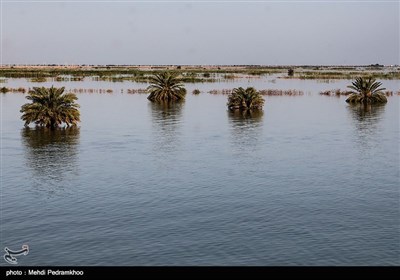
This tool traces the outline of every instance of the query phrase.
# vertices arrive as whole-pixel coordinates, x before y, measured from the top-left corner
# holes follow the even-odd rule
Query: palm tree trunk
[[[369,92],[365,92],[364,94],[363,103],[366,104],[371,103],[371,96],[372,96],[371,92],[367,91]]]
[[[55,119],[51,119],[51,124],[50,122],[51,129],[55,129],[57,125],[56,120]]]

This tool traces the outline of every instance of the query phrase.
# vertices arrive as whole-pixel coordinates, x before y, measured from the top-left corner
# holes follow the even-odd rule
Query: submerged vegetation
[[[319,92],[320,95],[329,96],[347,96],[351,94],[351,91],[343,90],[339,89],[336,89],[332,90],[327,90]]]
[[[304,92],[302,91],[291,89],[287,90],[267,89],[258,90],[259,94],[266,96],[300,96],[304,95]],[[212,90],[210,90],[209,93],[214,95],[221,94],[225,95],[230,94],[232,94],[234,89],[224,89],[220,90],[214,89]]]
[[[80,135],[80,128],[77,126],[72,126],[68,127],[61,127],[57,129],[53,129],[45,127],[32,128],[28,127],[23,128],[21,132],[24,141],[26,145],[30,147],[34,151],[38,152],[39,149],[47,147],[48,145],[59,144],[63,144],[57,146],[59,152],[65,149],[66,154],[67,153],[72,151],[67,148],[77,144],[79,133]],[[35,161],[36,160],[41,157],[35,157]],[[41,167],[47,164],[39,165]],[[35,166],[38,166],[36,163]]]
[[[129,94],[145,94],[149,93],[147,91],[147,89],[140,88],[138,89],[128,89],[127,92]]]
[[[259,91],[261,95],[274,96],[300,96],[304,95],[304,92],[302,91],[292,89],[288,90],[267,89],[266,89],[264,89]]]
[[[260,93],[253,88],[254,87],[249,87],[245,89],[241,87],[233,89],[232,93],[228,97],[228,101],[227,105],[230,110],[239,110],[243,111],[248,110],[262,110],[263,104],[264,104],[264,100]]]
[[[92,94],[96,93],[103,94],[109,94],[117,92],[123,93],[134,94],[148,94],[148,90],[145,88],[131,88],[125,89],[115,90],[108,88],[71,88],[67,91],[77,94]],[[294,89],[288,89],[284,90],[280,89],[260,89],[259,93],[264,96],[302,96],[305,94],[303,91]],[[351,92],[346,90],[344,91],[340,89],[334,89],[332,90],[327,90],[319,92],[320,95],[331,96],[346,96],[351,94]],[[26,88],[22,87],[17,88],[1,87],[0,90],[1,93],[25,93],[30,91],[30,88]],[[213,89],[208,91],[209,94],[216,95],[227,95],[232,93],[234,89],[228,88],[224,89]],[[391,91],[386,91],[381,92],[387,96],[400,95],[400,91],[395,92]],[[198,89],[194,89],[192,92],[193,95],[197,95],[202,92]]]
[[[15,92],[24,93],[26,92],[26,89],[22,87],[17,88],[13,88],[1,87],[0,90],[1,93],[6,93],[10,92],[15,93]]]
[[[229,110],[228,112],[228,116],[233,119],[240,120],[247,120],[258,121],[262,119],[264,113],[263,110]]]
[[[46,77],[41,76],[37,77],[31,78],[31,82],[36,82],[40,83],[45,82],[47,81]]]
[[[103,66],[93,65],[82,65],[68,66],[46,65],[18,66],[4,66],[0,67],[0,77],[9,78],[28,78],[35,82],[39,82],[46,81],[46,78],[53,78],[57,81],[82,81],[86,77],[95,77],[100,80],[104,80],[116,82],[125,81],[148,82],[151,76],[165,72],[174,72],[181,75],[183,82],[187,83],[202,82],[217,82],[221,79],[235,79],[241,76],[237,74],[240,74],[255,78],[262,75],[281,74],[281,78],[296,79],[353,79],[356,77],[372,77],[378,79],[400,79],[400,67],[350,66],[276,66],[254,65],[232,65],[218,66],[212,65],[204,66],[200,65],[184,66],[177,67],[172,65],[159,66],[143,65],[139,66],[125,65],[107,65]]]
[[[400,79],[400,72],[398,71],[382,72],[384,71],[364,71],[358,70],[360,71],[304,71],[297,74],[299,75],[291,77],[302,79],[316,79],[320,80],[349,79],[354,79],[358,77],[362,77],[364,78],[369,77],[373,77],[377,79],[389,79],[387,80],[396,79]]]
[[[186,94],[186,90],[183,85],[182,80],[176,73],[165,72],[157,74],[152,77],[151,78],[149,87],[147,88],[150,94],[149,93],[148,99],[153,102],[170,101],[177,101],[184,100]]]
[[[327,90],[319,92],[320,95],[327,96],[336,96],[338,97],[343,96],[347,96],[351,94],[353,94],[352,91],[337,89],[333,89],[335,90]],[[388,97],[391,96],[396,95],[400,95],[400,91],[395,92],[388,90],[384,91],[383,90],[381,94],[382,94]]]
[[[68,126],[77,124],[80,120],[79,105],[75,102],[77,99],[76,95],[72,93],[64,93],[64,87],[60,88],[50,87],[52,88],[38,87],[34,87],[33,90],[28,93],[27,99],[32,101],[31,103],[27,103],[22,106],[20,112],[24,114],[20,117],[25,122],[25,126],[27,126],[32,122],[39,126],[54,128],[63,124],[63,123]]]
[[[369,78],[365,79],[359,76],[348,88],[352,89],[351,93],[352,93],[346,101],[346,102],[351,103],[373,104],[376,103],[386,103],[387,99],[385,95],[381,93],[386,89],[381,87],[382,83],[377,81],[373,78]]]
[[[76,93],[99,93],[110,94],[117,92],[132,94],[147,94],[150,101],[160,103],[167,103],[184,100],[186,95],[185,83],[218,82],[231,83],[238,79],[245,80],[250,83],[252,79],[261,79],[258,83],[266,81],[274,84],[277,79],[319,79],[327,83],[331,79],[351,79],[356,76],[355,81],[349,86],[350,90],[337,89],[321,91],[319,95],[330,96],[348,96],[345,102],[365,104],[387,103],[387,96],[400,95],[400,91],[386,91],[376,79],[400,79],[400,68],[396,66],[379,67],[365,66],[257,66],[247,65],[215,66],[193,66],[183,65],[178,67],[169,65],[163,66],[65,66],[16,66],[0,66],[0,93],[28,93],[27,97],[33,103],[23,105],[21,111],[26,125],[33,122],[40,126],[52,128],[63,124],[74,125],[80,121]],[[304,91],[293,89],[262,89],[257,91],[253,87],[243,88],[235,88],[200,90],[196,87],[192,92],[193,96],[203,92],[228,95],[228,108],[232,111],[246,111],[261,110],[265,102],[263,96],[304,96]],[[119,90],[115,85],[105,89],[79,88],[68,89],[70,93],[64,94],[64,87],[59,89],[53,87],[48,89],[43,87],[25,88],[21,87],[13,88],[2,85],[8,83],[8,78],[25,78],[31,82],[38,83],[46,81],[60,82],[71,82],[88,81],[88,76],[94,81],[125,82],[129,81],[139,83],[136,88],[128,88],[124,85]],[[261,76],[275,74],[272,78]]]

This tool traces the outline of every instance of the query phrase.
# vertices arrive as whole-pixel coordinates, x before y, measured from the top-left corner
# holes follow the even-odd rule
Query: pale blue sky
[[[92,64],[235,64],[330,65],[399,64],[399,16],[400,10],[398,1],[352,1],[309,1],[219,2],[215,1],[197,2],[130,2],[60,1],[56,2],[50,1],[29,2],[2,1],[2,58],[4,64],[13,63],[32,64],[45,63]]]

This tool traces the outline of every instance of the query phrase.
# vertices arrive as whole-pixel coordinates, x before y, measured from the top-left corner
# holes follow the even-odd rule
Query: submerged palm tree
[[[194,89],[192,93],[192,94],[196,95],[200,94],[200,90],[198,89]]]
[[[353,94],[345,101],[351,103],[361,103],[365,104],[380,103],[386,103],[387,99],[385,95],[380,92],[386,89],[379,87],[383,84],[379,82],[372,78],[364,79],[360,77],[353,82],[351,86],[348,86],[348,88],[355,90],[350,92]]]
[[[264,100],[260,93],[253,88],[254,87],[249,87],[245,89],[241,87],[237,88],[234,88],[232,92],[228,97],[228,101],[227,105],[230,110],[237,110],[235,109],[244,110],[261,110],[263,106],[264,102]]]
[[[151,94],[147,97],[151,101],[159,102],[164,101],[175,101],[184,100],[186,94],[186,90],[181,80],[176,73],[162,72],[164,73],[157,74],[150,78],[150,84],[147,89]]]
[[[64,87],[60,88],[55,88],[52,86],[51,88],[39,87],[34,87],[32,91],[28,93],[27,99],[32,101],[31,103],[27,103],[22,106],[20,112],[24,114],[20,118],[25,121],[25,126],[28,126],[32,121],[37,125],[47,127],[54,128],[64,123],[68,126],[77,124],[80,120],[79,105],[75,102],[77,99],[76,95],[72,93],[64,93]]]

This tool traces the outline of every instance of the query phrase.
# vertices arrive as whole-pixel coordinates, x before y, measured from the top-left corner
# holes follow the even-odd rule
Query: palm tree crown
[[[359,76],[348,88],[352,89],[352,95],[345,101],[351,103],[362,103],[366,104],[371,103],[383,103],[387,102],[387,98],[381,93],[386,88],[379,88],[382,84],[381,82],[377,82],[375,79],[371,78],[365,79]]]
[[[233,110],[237,109],[242,110],[254,110],[252,109],[260,110],[262,109],[264,102],[264,100],[260,93],[253,88],[254,87],[249,87],[245,89],[241,87],[237,88],[234,88],[232,92],[228,97],[228,101],[227,105],[229,109]]]
[[[27,103],[22,106],[20,112],[24,114],[20,118],[25,121],[25,126],[27,126],[33,121],[36,125],[54,128],[64,123],[68,126],[77,124],[80,120],[79,105],[75,102],[77,99],[76,95],[72,93],[64,93],[64,87],[60,88],[56,88],[52,86],[51,88],[39,87],[34,87],[32,91],[28,93],[27,99],[32,101],[31,103]]]
[[[150,84],[147,89],[151,93],[148,97],[149,100],[158,102],[163,101],[177,101],[185,99],[186,90],[181,80],[176,73],[162,72],[164,73],[157,74],[150,78]]]

